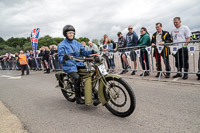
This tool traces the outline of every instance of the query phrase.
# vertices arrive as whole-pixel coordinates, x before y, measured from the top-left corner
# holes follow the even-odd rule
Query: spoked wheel
[[[121,78],[117,79],[118,78],[107,77],[109,78],[106,78],[108,89],[104,86],[104,93],[105,97],[108,102],[105,105],[106,108],[113,114],[120,117],[126,117],[130,115],[134,112],[136,105],[136,101],[134,93],[132,89],[128,84],[128,83]]]
[[[66,80],[66,76],[63,80],[64,83],[66,87],[63,89],[61,89],[62,92],[64,96],[67,100],[71,102],[75,102],[75,94],[73,90],[74,87],[73,82],[67,79]]]

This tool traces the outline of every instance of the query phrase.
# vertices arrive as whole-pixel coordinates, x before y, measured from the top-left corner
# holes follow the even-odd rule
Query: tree
[[[38,47],[45,46],[49,46],[57,43],[53,38],[48,35],[45,35],[47,36],[41,37],[38,41]]]
[[[26,42],[23,46],[23,50],[25,51],[28,50],[32,50],[31,40],[30,42]]]
[[[102,38],[100,41],[101,44],[103,44],[104,39]]]
[[[0,43],[5,42],[5,41],[1,36],[0,39]]]
[[[82,42],[82,41],[86,42],[86,45],[88,45],[88,43],[90,40],[86,37],[81,37],[75,40],[78,40],[76,41]]]
[[[52,39],[56,42],[56,46],[57,45],[65,39],[63,38],[54,38]]]
[[[92,42],[96,44],[98,46],[99,46],[99,42],[98,39],[93,39]]]

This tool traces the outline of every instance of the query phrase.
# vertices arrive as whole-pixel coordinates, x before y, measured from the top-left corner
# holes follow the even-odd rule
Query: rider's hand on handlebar
[[[96,54],[97,52],[98,51],[92,50],[92,54]]]
[[[63,60],[69,60],[70,58],[70,56],[66,54],[63,56]]]

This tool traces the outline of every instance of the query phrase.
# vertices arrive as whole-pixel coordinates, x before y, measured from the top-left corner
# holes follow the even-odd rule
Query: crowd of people
[[[16,53],[13,55],[10,53],[9,52],[7,56],[5,55],[0,57],[0,61],[2,70],[21,70],[23,66],[20,61],[25,58],[27,66],[25,69],[28,69],[37,71],[44,70],[46,74],[47,73],[50,73],[50,69],[56,70],[60,70],[61,68],[61,66],[58,61],[58,53],[57,46],[55,45],[50,45],[49,47],[43,46],[37,50],[35,54],[34,53],[31,49],[29,52],[29,50],[25,51],[25,52],[21,50],[20,53]],[[26,56],[22,58],[21,55],[25,55]],[[22,75],[24,75],[23,72]]]
[[[117,32],[118,40],[118,47],[116,48],[114,47],[114,43],[112,43],[112,40],[108,39],[106,34],[105,36],[104,34],[104,39],[103,50],[106,51],[118,51],[122,53],[121,56],[121,60],[123,71],[120,73],[122,74],[126,73],[131,68],[130,64],[127,59],[127,56],[125,52],[127,50],[131,51],[130,52],[130,57],[132,62],[133,60],[134,68],[131,74],[131,75],[135,75],[137,71],[137,64],[138,66],[136,59],[137,54],[136,54],[135,50],[140,49],[140,58],[139,58],[142,68],[145,71],[139,76],[149,76],[150,73],[148,53],[146,49],[144,48],[150,46],[154,48],[153,56],[155,57],[156,61],[157,73],[156,77],[158,77],[162,75],[162,70],[161,59],[161,55],[164,61],[164,62],[166,74],[165,72],[165,78],[170,78],[170,73],[171,69],[169,61],[169,55],[171,54],[169,46],[164,44],[168,43],[168,44],[172,42],[177,44],[178,48],[177,54],[173,55],[175,59],[175,65],[177,69],[177,74],[173,76],[173,78],[182,77],[183,81],[184,80],[188,79],[189,59],[187,46],[188,46],[190,39],[191,33],[190,29],[186,26],[181,24],[181,18],[176,16],[173,20],[174,26],[175,26],[171,33],[162,29],[162,23],[158,22],[155,26],[156,28],[156,32],[152,35],[151,39],[150,36],[146,28],[142,27],[140,30],[140,37],[138,40],[138,35],[134,32],[133,27],[132,25],[128,26],[128,32],[124,37],[121,32]],[[115,70],[114,69],[115,65],[113,56],[109,57],[110,55],[111,54],[107,55],[106,54],[106,59],[108,67],[109,68],[111,68],[111,72]],[[160,54],[158,51],[157,46],[162,46],[164,47],[161,52]],[[200,59],[199,57],[198,66],[198,73],[200,73]],[[198,80],[200,80],[200,74],[197,74]],[[184,72],[183,77],[182,75],[182,68]],[[178,43],[179,42],[185,42],[183,43]]]
[[[170,32],[166,31],[162,29],[162,23],[159,22],[155,24],[156,32],[150,38],[150,35],[145,27],[140,28],[140,38],[134,31],[132,24],[128,26],[128,33],[123,36],[121,31],[117,33],[118,38],[118,42],[117,44],[105,34],[103,44],[98,47],[98,46],[90,41],[89,41],[87,46],[85,41],[80,42],[86,50],[94,50],[98,52],[98,53],[103,51],[106,62],[110,73],[115,72],[115,67],[114,54],[107,54],[113,52],[122,52],[120,57],[122,65],[123,71],[119,74],[124,74],[128,72],[129,69],[133,70],[130,75],[135,75],[137,71],[137,55],[135,51],[140,48],[140,56],[139,61],[144,71],[140,76],[150,76],[150,70],[149,66],[150,62],[148,56],[148,52],[144,47],[150,46],[154,48],[153,55],[155,57],[156,61],[157,72],[156,77],[162,76],[162,68],[161,57],[164,61],[165,71],[166,71],[165,78],[170,78],[170,74],[171,68],[169,61],[169,56],[171,53],[169,46],[165,45],[165,43],[178,42],[186,42],[177,44],[178,48],[178,52],[174,55],[175,61],[175,65],[177,69],[177,74],[172,77],[174,78],[181,77],[184,79],[188,79],[188,72],[189,66],[188,59],[188,47],[187,49],[188,43],[185,41],[190,41],[191,31],[187,26],[181,24],[181,18],[176,16],[173,20],[174,25],[174,29]],[[50,69],[57,70],[61,70],[63,66],[59,64],[58,49],[56,45],[52,45],[49,47],[42,46],[34,55],[33,51],[25,51],[27,52],[20,51],[20,54],[15,52],[15,55],[11,55],[9,52],[7,56],[1,56],[0,59],[2,70],[7,70],[5,69],[13,70],[11,69],[21,70],[20,55],[25,54],[27,59],[27,66],[22,69],[41,70],[45,70],[45,73],[50,73]],[[127,50],[130,51],[130,58],[133,63],[133,66],[129,65],[132,64],[128,61],[126,53]],[[161,53],[158,52],[157,46],[162,46],[164,47]],[[200,58],[198,64],[198,72],[200,73]],[[197,73],[198,80],[200,80],[200,74]],[[182,77],[182,70],[185,72]],[[28,70],[26,74],[29,74]]]

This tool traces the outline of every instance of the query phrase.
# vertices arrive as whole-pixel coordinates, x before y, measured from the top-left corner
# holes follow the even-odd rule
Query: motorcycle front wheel
[[[104,87],[104,95],[107,101],[108,101],[105,105],[106,108],[113,114],[120,117],[126,117],[130,115],[134,112],[136,105],[136,99],[134,93],[132,89],[128,84],[126,81],[121,78],[117,79],[119,78],[108,77],[107,79],[106,77],[106,83],[108,87],[107,90],[105,86]]]

